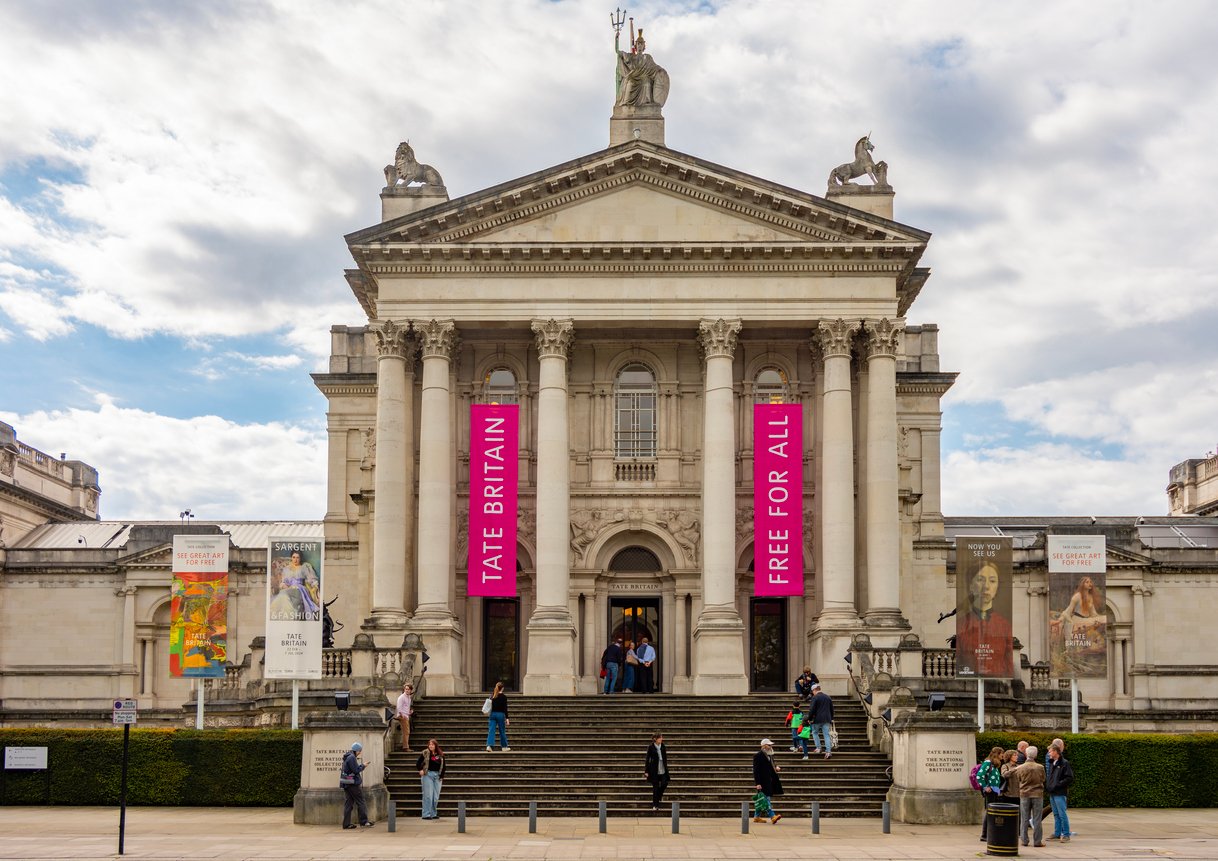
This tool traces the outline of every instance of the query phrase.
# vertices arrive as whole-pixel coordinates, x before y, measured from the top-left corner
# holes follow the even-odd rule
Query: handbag
[[[484,702],[481,710],[483,715],[490,715],[492,708],[492,700],[489,696]]]
[[[835,747],[837,747],[839,743],[839,736],[835,724],[831,722],[829,730],[830,743]]]
[[[639,665],[640,661],[634,653],[628,653],[626,657],[626,663],[629,665]]]
[[[599,672],[600,679],[601,678],[606,678],[607,676],[607,669],[604,667],[602,667]]]

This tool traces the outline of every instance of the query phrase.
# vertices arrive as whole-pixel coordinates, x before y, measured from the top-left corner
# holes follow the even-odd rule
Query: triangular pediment
[[[117,560],[119,564],[129,567],[140,566],[169,568],[172,564],[172,544],[164,544],[158,546],[147,548],[125,556],[120,555]]]
[[[684,245],[753,243],[783,245],[849,246],[891,250],[902,256],[917,257],[930,236],[924,231],[644,141],[634,141],[389,221],[346,236],[357,262],[365,249],[383,253],[387,245],[550,245],[667,243]]]

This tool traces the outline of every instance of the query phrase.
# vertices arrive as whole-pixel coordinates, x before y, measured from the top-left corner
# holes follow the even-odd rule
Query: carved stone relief
[[[688,567],[695,567],[699,564],[698,555],[698,547],[701,534],[699,520],[688,510],[677,509],[663,512],[656,520],[657,524],[666,527],[683,550],[685,554]]]

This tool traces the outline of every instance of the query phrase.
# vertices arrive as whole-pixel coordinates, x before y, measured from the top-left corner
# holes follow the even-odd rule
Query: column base
[[[853,634],[861,628],[862,624],[856,617],[852,627],[827,627],[821,624],[821,617],[814,624],[814,628],[808,639],[808,662],[827,694],[834,697],[846,695],[849,691],[850,670],[844,658],[850,650]]]
[[[744,661],[744,624],[733,605],[705,607],[700,614],[693,634],[694,670],[692,693],[697,696],[730,695],[747,695],[749,686]]]
[[[404,609],[374,608],[371,616],[365,619],[361,625],[361,631],[367,634],[371,637],[378,648],[395,648],[401,645],[402,639],[409,629],[410,615]]]
[[[522,687],[524,695],[561,696],[572,696],[576,694],[575,628],[568,609],[564,607],[537,607],[527,625],[528,641],[527,668]]]
[[[468,689],[468,681],[462,673],[462,648],[464,633],[462,626],[447,608],[421,608],[416,613],[409,627],[409,631],[421,637],[428,660],[424,666],[423,687],[427,696],[451,696],[465,693]]]
[[[874,628],[897,629],[911,630],[910,622],[902,616],[899,608],[875,608],[867,610],[863,617],[863,621],[866,626]]]

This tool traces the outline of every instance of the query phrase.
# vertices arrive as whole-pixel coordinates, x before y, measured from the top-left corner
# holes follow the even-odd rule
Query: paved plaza
[[[529,835],[527,819],[487,818],[468,820],[466,833],[458,835],[454,818],[430,822],[400,818],[397,833],[388,833],[385,824],[354,830],[293,825],[291,809],[215,808],[133,808],[128,811],[125,856],[142,859],[479,859],[751,859],[777,858],[872,859],[974,859],[985,855],[973,826],[908,826],[894,823],[890,835],[882,834],[879,819],[821,819],[821,834],[812,835],[809,818],[789,818],[775,825],[752,825],[752,833],[742,836],[738,820],[685,819],[674,836],[668,817],[609,819],[607,834],[599,835],[596,819],[539,819],[537,833]],[[1022,857],[1076,859],[1218,859],[1218,817],[1213,810],[1103,810],[1072,811],[1071,817],[1076,836],[1072,843],[1021,850]],[[117,808],[0,808],[0,859],[88,859],[117,856]]]

